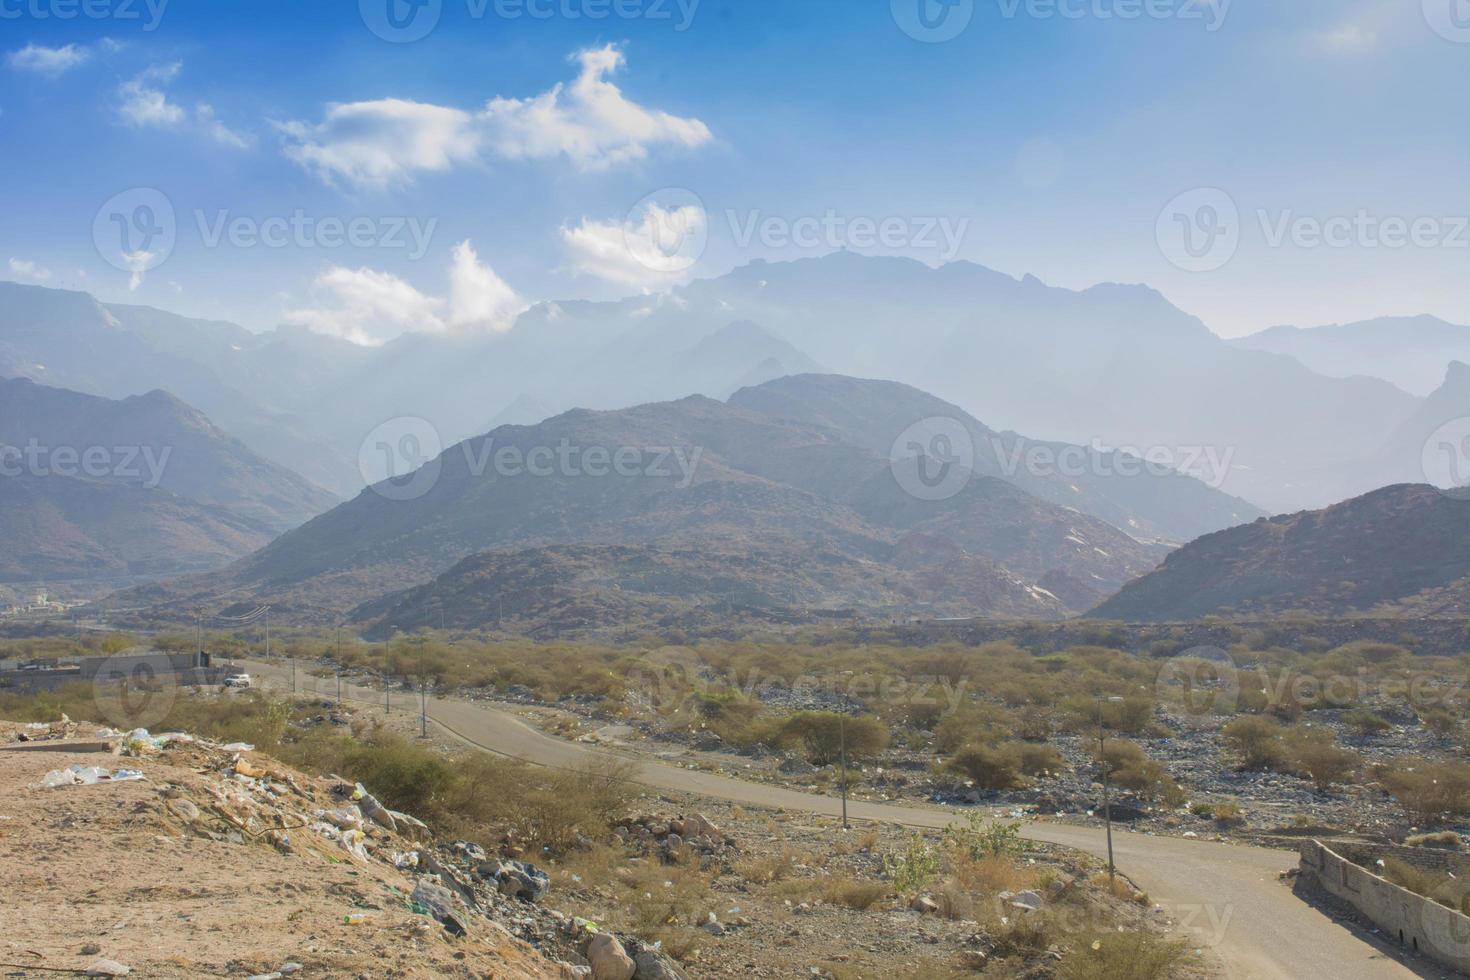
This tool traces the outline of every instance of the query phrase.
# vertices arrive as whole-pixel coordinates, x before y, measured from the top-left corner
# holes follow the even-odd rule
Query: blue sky
[[[1462,0],[968,0],[732,0],[433,0],[417,11],[404,0],[319,3],[279,0],[99,0],[77,17],[84,0],[0,0],[1,277],[84,288],[107,300],[144,303],[264,329],[286,321],[375,343],[404,330],[500,330],[528,302],[659,290],[758,258],[793,259],[844,246],[937,262],[961,258],[1075,288],[1101,281],[1147,282],[1227,336],[1285,322],[1312,324],[1423,311],[1468,324],[1470,105],[1470,5]],[[175,213],[170,236],[122,241],[113,214],[129,225],[158,201],[157,190]],[[389,3],[420,40],[385,40]],[[919,5],[949,40],[917,40]],[[283,245],[269,248],[251,234],[275,228]],[[331,233],[356,218],[355,245]]]

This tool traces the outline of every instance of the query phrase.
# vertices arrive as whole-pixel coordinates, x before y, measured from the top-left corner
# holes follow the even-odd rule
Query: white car
[[[227,675],[224,681],[224,687],[229,688],[249,689],[252,685],[251,676],[247,673]]]

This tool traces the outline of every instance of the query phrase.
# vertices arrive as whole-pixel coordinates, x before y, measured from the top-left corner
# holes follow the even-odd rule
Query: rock
[[[517,861],[508,861],[501,864],[496,876],[500,893],[505,896],[533,903],[539,902],[549,890],[551,883],[548,875],[533,865]]]
[[[723,841],[723,834],[715,824],[707,817],[702,814],[697,813],[685,818],[683,836],[687,839],[702,837],[706,838],[715,843]]]
[[[939,905],[931,898],[927,896],[918,896],[911,902],[910,909],[924,915],[937,915],[940,910]]]
[[[1051,881],[1047,886],[1047,896],[1051,901],[1055,901],[1059,899],[1071,888],[1075,881],[1071,876],[1063,875]]]
[[[589,942],[585,955],[591,966],[591,974],[594,980],[632,980],[637,969],[634,959],[629,956],[619,941],[614,937],[605,933],[599,933]]]
[[[177,817],[187,823],[191,824],[200,819],[200,811],[194,803],[185,799],[172,799],[167,804],[167,808]]]
[[[587,966],[575,965],[560,961],[557,961],[556,965],[560,972],[560,980],[583,980],[594,976],[592,969]]]
[[[988,956],[984,951],[972,949],[963,951],[960,955],[960,962],[964,968],[976,971],[984,970],[988,963]]]
[[[83,946],[80,951],[80,954],[84,956],[94,956],[100,954],[101,950],[100,946],[94,943],[88,943]]]
[[[103,959],[95,962],[85,970],[83,975],[89,977],[107,977],[126,976],[131,972],[129,967],[115,961]]]
[[[450,848],[470,861],[479,863],[487,861],[487,854],[481,846],[472,842],[455,841]]]
[[[1039,910],[1045,904],[1040,894],[1033,890],[1026,890],[1016,894],[1011,900],[1011,907],[1022,908],[1032,911]]]
[[[779,771],[785,774],[803,775],[813,773],[817,768],[805,760],[798,757],[793,756],[785,759],[779,766]]]
[[[636,970],[633,976],[634,980],[687,980],[686,976],[670,958],[655,948],[645,947],[635,955]]]
[[[412,901],[421,905],[453,935],[466,935],[468,931],[467,923],[455,908],[453,894],[449,889],[422,879],[416,886],[411,896]]]

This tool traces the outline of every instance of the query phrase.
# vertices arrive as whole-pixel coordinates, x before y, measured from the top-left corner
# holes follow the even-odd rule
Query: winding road
[[[1449,973],[1420,963],[1399,961],[1397,952],[1360,931],[1339,923],[1295,895],[1277,876],[1298,863],[1294,853],[1240,845],[1137,834],[1114,829],[1116,865],[1163,906],[1194,945],[1213,950],[1231,977],[1306,980],[1372,980],[1379,978],[1441,977]],[[432,722],[471,746],[538,765],[571,769],[602,758],[634,763],[639,783],[660,791],[691,794],[738,804],[840,817],[839,799],[741,780],[614,753],[545,735],[506,711],[483,703],[429,698],[427,714]],[[852,820],[885,822],[919,828],[943,828],[955,820],[954,810],[851,801],[848,810]],[[1100,829],[1033,821],[1023,831],[1027,837],[1106,856],[1105,836]],[[250,662],[248,668],[268,689],[291,691],[291,672],[279,664]],[[324,698],[336,698],[336,680],[313,678],[298,669],[297,689],[311,688]],[[342,696],[353,701],[381,704],[382,690],[345,685]]]

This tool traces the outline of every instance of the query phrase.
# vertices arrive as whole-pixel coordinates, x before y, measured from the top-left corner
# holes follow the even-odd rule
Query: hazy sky
[[[846,247],[940,261],[958,258],[1076,288],[1105,280],[1149,283],[1226,336],[1281,323],[1314,324],[1424,311],[1469,324],[1470,5],[1463,0],[504,0],[0,0],[0,157],[5,163],[0,275],[267,328],[286,321],[374,342],[406,329],[498,329],[535,299],[607,298],[722,272],[753,258],[795,258]],[[652,249],[643,235],[674,230],[692,234]]]

